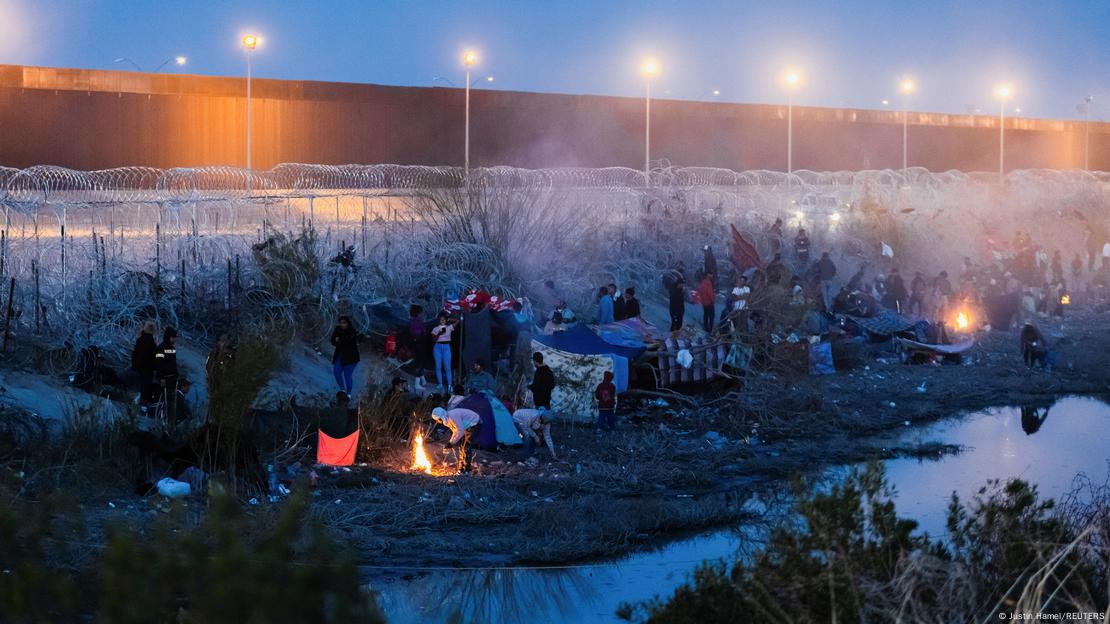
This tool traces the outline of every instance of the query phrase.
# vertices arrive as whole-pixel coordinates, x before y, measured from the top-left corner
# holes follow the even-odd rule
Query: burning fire
[[[412,469],[425,472],[427,474],[432,474],[432,465],[425,451],[423,435],[418,433],[414,438],[413,453],[413,462]]]
[[[1063,305],[1069,305],[1070,303],[1070,295],[1066,294],[1065,294],[1060,297],[1060,304]]]
[[[956,320],[956,328],[960,330],[968,329],[970,325],[970,320],[969,316],[966,312],[962,311],[957,314]]]

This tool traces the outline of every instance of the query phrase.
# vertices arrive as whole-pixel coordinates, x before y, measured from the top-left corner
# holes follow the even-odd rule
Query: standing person
[[[823,304],[827,313],[831,313],[833,300],[835,295],[832,281],[837,273],[837,268],[834,262],[832,261],[828,252],[823,252],[821,258],[818,263],[818,276],[820,283],[821,295]]]
[[[900,314],[905,310],[908,293],[904,281],[897,268],[892,268],[886,280],[890,305],[887,307],[890,307]]]
[[[533,398],[533,403],[536,408],[544,408],[550,411],[552,394],[555,384],[554,374],[551,370],[544,362],[543,354],[540,352],[534,352],[532,358],[535,369],[533,379],[527,388],[532,392]]]
[[[433,352],[438,394],[443,394],[444,386],[444,376],[446,379],[447,388],[453,388],[451,341],[452,333],[458,324],[458,320],[449,321],[446,313],[441,313],[438,318],[438,324],[432,328],[431,333],[435,340]]]
[[[776,218],[769,230],[770,239],[772,251],[777,255],[781,250],[784,233],[783,228],[783,222],[781,218]]]
[[[616,320],[632,319],[639,318],[641,313],[640,303],[636,297],[634,287],[627,287],[624,291],[620,299],[621,303],[621,313]]]
[[[133,349],[131,359],[131,368],[138,376],[138,389],[142,397],[149,398],[152,393],[152,388],[154,381],[157,346],[154,336],[155,330],[155,324],[148,320],[143,326]]]
[[[471,410],[463,408],[458,408],[447,410],[441,407],[437,407],[432,410],[432,417],[438,423],[448,428],[451,432],[451,436],[444,448],[450,448],[459,444],[459,457],[458,464],[460,473],[471,473],[473,452],[472,441],[481,429],[481,418],[479,414]]]
[[[338,323],[331,336],[330,341],[334,348],[333,359],[333,374],[339,389],[350,396],[353,390],[353,373],[360,359],[358,347],[358,333],[354,328],[350,318],[344,315],[339,317]]]
[[[610,295],[613,299],[614,305],[614,321],[619,321],[627,318],[625,307],[625,299],[615,284],[611,283],[608,286]]]
[[[716,277],[718,274],[718,268],[716,259],[711,246],[705,245],[703,248],[703,273],[708,274],[713,281],[714,288],[716,288]]]
[[[614,312],[614,302],[608,288],[604,286],[600,288],[597,296],[599,305],[598,320],[599,325],[611,324],[615,321]]]
[[[936,307],[937,313],[936,318],[942,319],[947,318],[948,309],[954,297],[955,292],[949,278],[947,271],[942,270],[934,282],[934,290],[936,291],[937,299]]]
[[[523,408],[515,411],[512,415],[514,423],[524,442],[524,451],[527,456],[532,456],[534,444],[541,442],[541,436],[550,453],[552,460],[557,459],[555,448],[551,434],[551,423],[547,416],[546,409]]]
[[[614,376],[611,371],[605,371],[602,382],[598,384],[595,390],[595,397],[598,403],[598,413],[596,426],[599,431],[610,431],[614,429],[615,425],[615,414],[617,390],[613,382]]]
[[[1077,252],[1074,257],[1071,264],[1072,280],[1073,286],[1077,286],[1083,269],[1083,262],[1080,253]]]
[[[810,244],[809,238],[804,228],[799,228],[798,232],[794,240],[794,245],[795,253],[804,271],[809,262]]]
[[[684,280],[679,277],[672,285],[669,292],[669,311],[671,320],[670,331],[674,332],[678,331],[682,328],[684,320],[686,292],[686,284]]]
[[[712,273],[706,273],[702,278],[698,288],[698,296],[703,309],[703,327],[706,332],[712,332],[715,322],[715,301],[716,295]]]
[[[1055,250],[1051,262],[1051,269],[1053,277],[1053,282],[1057,283],[1064,281],[1064,277],[1063,262],[1061,253],[1059,250]]]
[[[766,278],[769,285],[779,285],[782,281],[785,275],[785,267],[780,252],[775,252],[772,260],[765,269]]]
[[[160,386],[160,391],[165,402],[168,418],[172,422],[174,418],[173,410],[177,389],[177,385],[179,374],[176,357],[177,351],[176,346],[177,334],[176,329],[169,327],[164,330],[162,343],[158,347],[155,353],[155,376]]]

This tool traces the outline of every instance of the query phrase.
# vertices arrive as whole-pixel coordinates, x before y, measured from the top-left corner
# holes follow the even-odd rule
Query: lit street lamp
[[[463,60],[466,70],[465,102],[464,143],[464,173],[468,175],[470,158],[470,100],[471,78],[471,68],[477,63],[478,59],[477,53],[471,50],[464,53]]]
[[[251,59],[252,53],[259,43],[259,39],[256,35],[248,34],[243,37],[242,42],[246,55],[246,168],[248,171],[248,191],[250,187],[249,177],[252,168],[251,155],[251,133],[252,117],[251,78]]]
[[[999,126],[1000,132],[999,155],[999,179],[1001,184],[1004,177],[1004,134],[1005,112],[1005,103],[1013,96],[1013,88],[1008,84],[1000,84],[995,89],[995,96],[1000,100],[1000,121]]]
[[[908,98],[915,90],[915,84],[913,80],[909,79],[904,79],[900,84],[900,90],[903,96],[902,117],[903,124],[902,151],[903,152],[902,167],[903,173],[907,168],[907,156],[908,152],[907,148],[908,128]]]
[[[788,92],[788,117],[787,140],[787,154],[788,174],[792,174],[792,113],[794,93],[801,83],[801,77],[795,70],[787,70],[783,76],[783,81]]]
[[[644,172],[646,185],[650,185],[650,145],[651,81],[659,74],[659,66],[654,60],[648,59],[641,65],[641,73],[645,79],[645,159]]]

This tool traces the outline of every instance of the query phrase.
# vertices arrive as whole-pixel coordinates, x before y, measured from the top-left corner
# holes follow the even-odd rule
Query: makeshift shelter
[[[485,450],[496,450],[499,444],[513,446],[521,444],[521,439],[508,408],[493,394],[484,391],[468,396],[455,407],[473,411],[481,417],[481,429],[477,437],[472,442],[476,447]]]
[[[607,370],[614,373],[614,382],[619,392],[627,391],[629,383],[630,362],[640,357],[647,348],[641,342],[635,346],[622,346],[609,343],[584,325],[578,324],[564,331],[548,335],[533,337],[532,349],[543,353],[546,364],[551,368],[556,380],[556,386],[552,396],[552,409],[561,416],[577,420],[590,421],[594,419],[594,392]]]

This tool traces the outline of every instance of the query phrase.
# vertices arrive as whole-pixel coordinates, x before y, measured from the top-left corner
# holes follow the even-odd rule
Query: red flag
[[[729,248],[730,258],[736,267],[738,271],[743,272],[751,267],[762,268],[762,263],[760,260],[759,254],[755,247],[736,229],[735,225],[730,225],[732,237]]]

